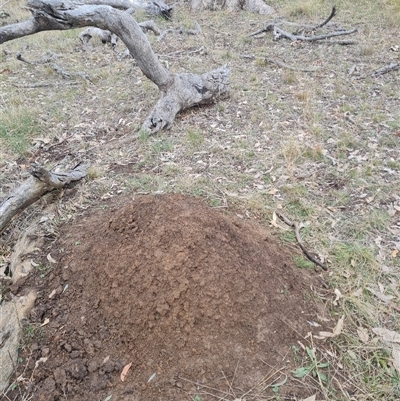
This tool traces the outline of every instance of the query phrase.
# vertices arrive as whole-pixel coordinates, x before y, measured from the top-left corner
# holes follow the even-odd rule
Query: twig
[[[64,70],[56,64],[52,62],[51,66],[53,70],[64,78],[68,78],[68,79],[72,77],[77,76],[81,78],[87,82],[92,82],[89,77],[85,72],[78,72],[74,73],[72,72],[68,72]]]
[[[250,37],[258,35],[264,32],[268,32],[270,31],[272,32],[276,24],[274,23],[269,23],[264,27],[248,35],[248,37]]]
[[[356,41],[348,40],[345,40],[341,41],[329,41],[323,42],[324,44],[329,45],[345,45],[343,46],[349,45],[353,45],[359,43]]]
[[[11,85],[17,88],[31,88],[46,87],[55,86],[59,83],[57,82],[38,82],[40,83],[24,84],[18,84],[12,83]],[[78,85],[78,83],[76,82],[65,82],[64,85],[72,85],[70,86]]]
[[[296,35],[285,31],[275,26],[273,32],[274,36],[274,40],[278,40],[282,37],[289,39],[293,41],[305,41],[312,42],[327,39],[333,37],[341,36],[345,35],[349,35],[357,32],[357,28],[352,29],[347,31],[339,31],[317,36],[314,35],[310,36]]]
[[[258,35],[262,33],[271,31],[273,32],[274,40],[277,40],[283,37],[289,39],[293,41],[303,41],[314,42],[319,41],[333,37],[345,35],[349,35],[358,32],[356,28],[347,31],[341,30],[334,32],[328,33],[321,35],[312,35],[316,30],[323,27],[329,23],[336,14],[336,9],[334,6],[328,18],[321,23],[317,25],[312,26],[299,24],[286,21],[282,20],[276,20],[272,22],[268,23],[262,28],[248,35],[248,37],[252,37]],[[294,33],[290,33],[280,28],[278,28],[283,25],[294,26],[300,28]],[[306,31],[310,36],[301,35],[299,32],[303,32]],[[338,44],[354,44],[347,42],[335,42]]]
[[[87,74],[83,72],[79,72],[75,73],[66,71],[53,62],[57,59],[57,55],[55,53],[51,52],[46,53],[43,55],[41,60],[33,61],[28,60],[23,57],[21,52],[18,52],[16,56],[17,60],[24,62],[31,65],[41,65],[48,64],[53,70],[64,78],[68,78],[68,79],[72,77],[77,76],[81,78],[87,82],[92,82]]]
[[[294,223],[285,216],[279,212],[275,212],[277,216],[289,226],[294,228],[295,232],[295,236],[298,243],[301,249],[307,258],[315,264],[322,268],[323,270],[327,271],[328,269],[324,264],[313,257],[305,248],[301,240],[299,231],[303,227],[300,227],[299,223],[295,222]]]
[[[336,15],[336,8],[337,7],[333,6],[331,13],[327,19],[320,24],[314,27],[312,30],[315,30],[324,26]]]
[[[376,77],[390,72],[398,70],[400,68],[400,64],[399,63],[395,63],[391,62],[393,63],[388,64],[383,67],[379,69],[374,71],[371,75],[372,77]]]

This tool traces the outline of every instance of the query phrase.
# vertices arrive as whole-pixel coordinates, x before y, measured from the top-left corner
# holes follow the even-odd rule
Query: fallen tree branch
[[[148,14],[153,15],[161,16],[166,19],[170,19],[172,15],[173,7],[168,5],[161,0],[154,0],[150,1],[140,0],[79,0],[80,5],[107,5],[117,9],[128,11],[130,13],[136,10],[145,10]]]
[[[100,39],[100,40],[103,44],[110,43],[112,48],[114,49],[117,44],[118,38],[117,36],[109,31],[94,27],[89,27],[82,32],[78,35],[78,39],[82,42],[81,43],[85,45],[89,43],[90,40],[94,37],[96,37]]]
[[[0,205],[0,233],[2,233],[6,227],[13,218],[27,207],[35,202],[45,194],[55,188],[61,188],[70,183],[81,179],[86,176],[87,166],[82,164],[75,166],[70,172],[60,173],[51,172],[38,165],[34,164],[31,173],[32,176],[18,187],[8,196],[3,201]]]
[[[313,26],[297,24],[281,20],[277,20],[268,23],[262,28],[248,35],[248,37],[253,37],[261,34],[265,32],[273,32],[274,40],[278,40],[281,38],[286,38],[295,41],[300,41],[315,42],[339,36],[348,35],[358,32],[356,28],[349,30],[339,30],[319,35],[315,35],[315,31],[327,25],[336,14],[336,8],[333,7],[329,17],[320,24]],[[278,27],[284,25],[300,27],[295,33],[291,33]],[[341,44],[351,44],[348,42],[346,43],[338,43]],[[301,31],[304,34],[300,34]],[[325,42],[329,44],[329,41]]]
[[[255,35],[260,35],[262,33],[271,31],[271,32],[273,31],[275,26],[278,23],[268,23],[267,25],[262,28],[248,35],[248,37],[257,36]]]
[[[392,62],[379,69],[375,70],[371,75],[372,77],[376,77],[400,69],[400,64]]]
[[[211,103],[229,94],[229,69],[225,66],[202,75],[192,74],[171,74],[160,62],[157,56],[153,51],[145,35],[140,27],[130,14],[107,5],[81,5],[79,1],[41,0],[28,0],[27,4],[32,11],[33,16],[29,20],[6,26],[0,27],[0,44],[4,42],[43,31],[54,30],[66,30],[80,27],[93,26],[110,31],[118,36],[128,48],[131,55],[145,76],[157,85],[161,93],[160,99],[143,124],[141,128],[151,134],[155,133],[164,128],[170,128],[175,117],[178,112],[195,105]]]
[[[141,27],[144,32],[151,31],[152,31],[155,36],[157,36],[161,35],[161,31],[160,30],[153,20],[145,20],[147,21],[140,22],[137,24]]]
[[[331,13],[327,19],[321,23],[310,29],[314,30],[313,31],[323,27],[324,26],[336,15],[336,7],[334,6],[333,5]]]
[[[77,76],[81,78],[87,82],[92,82],[87,74],[83,72],[68,72],[64,70],[55,63],[53,61],[57,59],[57,55],[53,52],[49,52],[44,55],[41,60],[33,61],[29,61],[23,57],[19,51],[16,56],[17,60],[24,62],[31,65],[42,65],[47,64],[58,74],[65,78],[69,79],[73,77]]]
[[[295,236],[298,243],[301,249],[307,258],[312,262],[320,267],[324,270],[327,271],[328,269],[323,263],[319,261],[310,254],[305,248],[301,240],[300,235],[300,229],[303,227],[298,224],[300,223],[294,222],[294,223],[285,216],[282,214],[276,211],[276,215],[289,226],[294,228],[295,232]]]
[[[311,42],[323,40],[338,36],[349,35],[357,32],[357,27],[347,31],[338,31],[320,35],[305,36],[292,34],[281,29],[275,26],[273,32],[274,40],[278,40],[283,37],[289,39],[293,41],[306,41]]]
[[[225,65],[217,69],[201,75],[189,74],[178,74],[174,75],[174,81],[168,91],[168,93],[159,100],[151,113],[147,118],[142,125],[142,129],[150,134],[156,133],[162,129],[169,129],[177,113],[181,110],[192,107],[197,104],[208,104],[213,103],[216,98],[222,98],[229,93],[229,68]]]

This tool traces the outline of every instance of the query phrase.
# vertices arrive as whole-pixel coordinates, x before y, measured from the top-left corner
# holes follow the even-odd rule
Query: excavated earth
[[[143,195],[124,199],[100,209],[90,211],[60,228],[58,239],[46,250],[56,262],[50,271],[41,269],[30,277],[18,291],[22,294],[34,285],[40,292],[27,324],[35,328],[31,344],[22,350],[21,355],[27,362],[19,374],[21,382],[31,389],[32,399],[51,401],[117,400],[158,401],[187,400],[246,399],[245,392],[254,400],[273,395],[270,385],[288,379],[278,392],[286,400],[300,399],[311,395],[294,380],[290,371],[297,367],[292,350],[311,330],[308,322],[317,320],[318,308],[313,301],[310,286],[317,285],[316,274],[297,269],[292,263],[293,250],[289,252],[256,223],[209,207],[200,199],[178,195]],[[122,382],[121,371],[131,362],[131,366]],[[49,266],[49,261],[44,257],[42,266]],[[18,394],[8,393],[10,400]]]

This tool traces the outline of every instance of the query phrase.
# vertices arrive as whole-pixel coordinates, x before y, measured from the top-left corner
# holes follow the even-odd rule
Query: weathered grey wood
[[[341,31],[333,32],[321,35],[316,35],[308,36],[298,35],[292,34],[279,28],[275,26],[273,32],[275,41],[283,37],[289,39],[293,41],[306,41],[311,42],[328,39],[328,38],[352,34],[358,32],[357,28],[352,29],[347,31]]]
[[[117,43],[118,37],[114,34],[113,34],[109,31],[94,27],[88,27],[88,28],[81,32],[78,37],[80,41],[84,44],[86,44],[94,37],[96,37],[100,39],[100,40],[103,44],[110,43],[113,48],[117,45]]]
[[[147,1],[141,0],[81,0],[80,2],[81,4],[102,5],[108,5],[114,8],[118,9],[127,10],[131,9],[136,10],[145,10],[149,14],[162,16],[168,19],[171,18],[173,7],[168,5],[160,0]]]
[[[164,128],[170,128],[175,117],[178,112],[194,105],[213,102],[221,96],[225,96],[229,91],[229,69],[225,66],[216,70],[202,75],[188,74],[171,74],[158,60],[141,28],[129,13],[114,8],[108,5],[83,5],[77,2],[66,0],[28,0],[28,5],[33,14],[32,18],[28,21],[0,28],[0,44],[9,40],[47,30],[65,30],[79,27],[92,26],[114,33],[122,40],[144,75],[156,84],[162,93],[161,98],[142,126],[142,129],[152,134]]]
[[[70,171],[63,173],[58,173],[50,172],[42,167],[35,165],[33,170],[31,172],[32,176],[30,177],[12,192],[0,205],[0,233],[4,230],[11,220],[15,216],[37,200],[42,196],[54,188],[61,188],[72,182],[77,181],[86,176],[86,172],[87,166],[80,164]]]
[[[150,114],[143,123],[142,130],[152,134],[164,129],[169,129],[177,113],[182,110],[192,107],[195,105],[212,103],[216,99],[225,97],[229,92],[230,87],[229,82],[229,68],[225,65],[215,70],[201,75],[191,74],[175,74],[173,83],[168,89],[167,93],[162,96]]]
[[[0,28],[0,44],[16,38],[29,35],[48,30],[66,30],[80,27],[93,26],[115,33],[125,44],[136,61],[142,72],[162,90],[167,88],[172,82],[172,76],[159,62],[142,30],[130,14],[105,5],[96,6],[90,5],[77,6],[75,2],[71,1],[47,0],[28,0],[27,4],[33,11],[33,16],[30,20],[29,29],[25,25],[24,30],[20,31],[20,24],[15,24]]]

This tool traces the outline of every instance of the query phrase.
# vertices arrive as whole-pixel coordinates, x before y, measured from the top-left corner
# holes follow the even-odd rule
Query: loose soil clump
[[[291,347],[311,330],[306,321],[317,320],[317,308],[309,296],[312,277],[293,266],[290,254],[258,224],[212,209],[196,198],[178,195],[159,195],[126,198],[117,205],[90,212],[61,228],[59,238],[48,251],[57,262],[46,277],[33,277],[29,283],[39,285],[40,295],[31,314],[32,320],[38,324],[50,320],[42,329],[40,338],[31,348],[33,361],[47,357],[32,372],[35,400],[103,400],[110,396],[116,400],[160,401],[189,400],[198,395],[202,401],[223,397],[234,400],[249,390],[254,395],[295,367]],[[122,368],[132,362],[124,382],[120,378]],[[299,390],[296,395],[308,395]],[[288,385],[292,395],[294,386]]]

